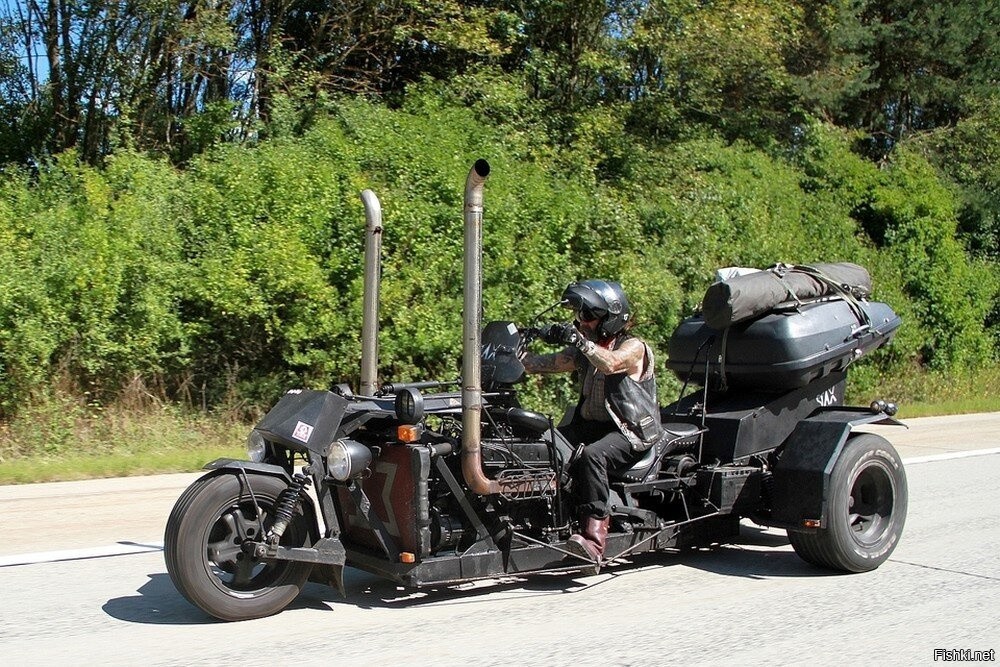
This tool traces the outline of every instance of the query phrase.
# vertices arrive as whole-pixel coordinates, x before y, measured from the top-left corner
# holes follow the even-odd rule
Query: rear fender
[[[772,511],[768,524],[792,530],[814,530],[816,520],[821,527],[827,525],[831,473],[854,427],[870,423],[903,425],[882,413],[873,413],[867,408],[837,407],[818,411],[798,424],[776,453],[776,462],[769,491]]]

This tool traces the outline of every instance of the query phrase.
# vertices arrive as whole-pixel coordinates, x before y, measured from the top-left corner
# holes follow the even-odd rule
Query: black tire
[[[228,621],[252,619],[274,614],[285,608],[298,594],[308,579],[312,564],[286,561],[260,561],[243,552],[241,545],[245,539],[256,539],[259,528],[253,503],[243,481],[249,479],[266,530],[271,527],[277,498],[288,485],[276,477],[250,474],[246,476],[224,473],[204,477],[194,482],[178,499],[167,521],[164,540],[164,555],[168,573],[177,590],[190,602],[215,618]],[[283,546],[296,547],[309,545],[309,523],[299,506],[281,540]]]
[[[901,459],[892,445],[880,436],[864,433],[850,437],[834,466],[830,479],[830,499],[826,526],[813,532],[788,531],[789,540],[795,551],[803,560],[821,567],[848,572],[861,572],[873,570],[882,564],[897,546],[905,521],[908,499],[906,478]]]

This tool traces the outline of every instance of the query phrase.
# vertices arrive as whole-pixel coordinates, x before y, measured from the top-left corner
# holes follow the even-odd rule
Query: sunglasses
[[[589,322],[594,321],[600,318],[592,311],[586,307],[576,311],[577,319],[581,322]]]

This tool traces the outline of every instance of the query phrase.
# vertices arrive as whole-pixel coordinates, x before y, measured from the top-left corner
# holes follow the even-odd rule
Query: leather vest
[[[653,352],[644,341],[643,370],[638,381],[632,379],[625,372],[606,376],[598,371],[582,354],[578,354],[578,362],[584,375],[579,413],[582,418],[597,421],[613,421],[629,442],[635,452],[644,452],[658,442],[663,434],[655,380]],[[615,343],[615,350],[626,339],[623,338]]]

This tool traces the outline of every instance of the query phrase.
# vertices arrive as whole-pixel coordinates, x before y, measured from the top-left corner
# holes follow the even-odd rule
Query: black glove
[[[550,344],[560,344],[573,345],[579,348],[584,344],[585,340],[584,336],[579,332],[573,324],[567,323],[556,323],[542,327],[540,331],[543,341]]]
[[[551,324],[547,324],[540,328],[539,333],[541,339],[547,344],[556,345],[560,344],[562,341],[563,329],[568,325],[561,323],[555,323]]]

